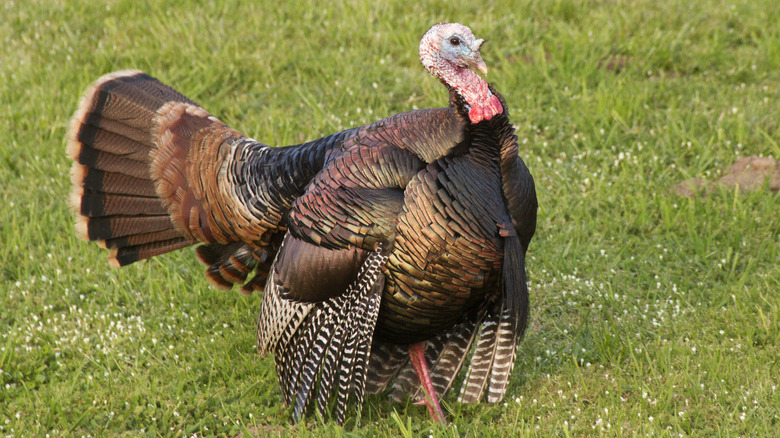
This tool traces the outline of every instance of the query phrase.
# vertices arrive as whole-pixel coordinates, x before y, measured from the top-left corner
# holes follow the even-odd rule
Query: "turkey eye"
[[[460,43],[460,39],[457,37],[452,37],[450,40],[450,44],[454,46],[458,46]]]

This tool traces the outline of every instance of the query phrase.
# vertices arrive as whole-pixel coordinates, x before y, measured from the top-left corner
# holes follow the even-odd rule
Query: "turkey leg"
[[[445,421],[443,412],[438,401],[430,376],[426,360],[424,354],[427,341],[423,341],[409,345],[409,355],[416,373],[423,387],[425,394],[425,403],[427,406],[429,414],[434,421],[441,423]]]

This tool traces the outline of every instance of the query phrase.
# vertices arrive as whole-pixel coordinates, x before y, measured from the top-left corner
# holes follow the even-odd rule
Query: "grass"
[[[85,2],[8,0],[0,8],[0,242],[0,434],[8,436],[234,435],[253,431],[270,436],[587,436],[591,435],[712,436],[773,436],[780,427],[780,201],[767,191],[744,194],[722,189],[703,199],[671,196],[669,187],[694,175],[713,179],[739,156],[780,156],[780,11],[775,0],[506,1],[486,2],[433,2],[413,7],[406,2],[229,2],[133,1]],[[446,399],[451,425],[431,425],[424,408],[371,397],[358,427],[351,423],[344,429],[312,416],[300,425],[289,425],[289,411],[281,406],[271,359],[255,355],[255,317],[261,297],[221,292],[209,287],[190,249],[119,270],[108,268],[105,251],[76,239],[67,202],[70,187],[64,137],[67,123],[84,89],[103,72],[138,67],[172,85],[239,130],[270,144],[292,144],[413,108],[446,105],[446,92],[420,67],[415,47],[427,27],[440,21],[460,21],[489,41],[482,50],[493,82],[509,103],[524,158],[536,179],[540,204],[538,229],[529,254],[532,318],[505,401],[497,406],[468,406]]]

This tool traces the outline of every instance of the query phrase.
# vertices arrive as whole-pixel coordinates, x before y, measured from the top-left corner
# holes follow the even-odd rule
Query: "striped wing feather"
[[[289,285],[281,283],[276,272],[295,268],[280,265],[280,263],[295,263],[306,258],[288,258],[286,251],[307,250],[288,234],[272,267],[271,281],[266,284],[258,325],[258,345],[261,352],[273,351],[285,403],[293,407],[293,417],[297,422],[315,401],[319,411],[326,414],[330,402],[335,403],[334,417],[338,423],[343,422],[349,402],[354,401],[359,410],[362,405],[366,377],[367,363],[384,283],[381,268],[386,260],[379,244],[377,250],[366,255],[358,272],[343,293],[337,294],[318,303],[306,303],[283,297]],[[336,255],[329,262],[326,255],[320,261],[329,264],[343,259]]]

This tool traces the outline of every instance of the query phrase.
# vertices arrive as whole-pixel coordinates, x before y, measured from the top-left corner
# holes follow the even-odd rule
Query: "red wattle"
[[[492,107],[493,113],[492,115],[497,115],[503,113],[503,107],[500,101],[497,96],[493,95],[491,95],[489,101],[489,105]]]
[[[484,119],[484,117],[483,112],[481,107],[474,105],[476,106],[472,106],[469,110],[469,117],[470,121],[474,124],[478,123]]]
[[[469,111],[469,118],[472,123],[476,124],[483,120],[488,120],[497,115],[503,113],[503,107],[499,100],[496,96],[491,94],[484,105],[472,105]]]

